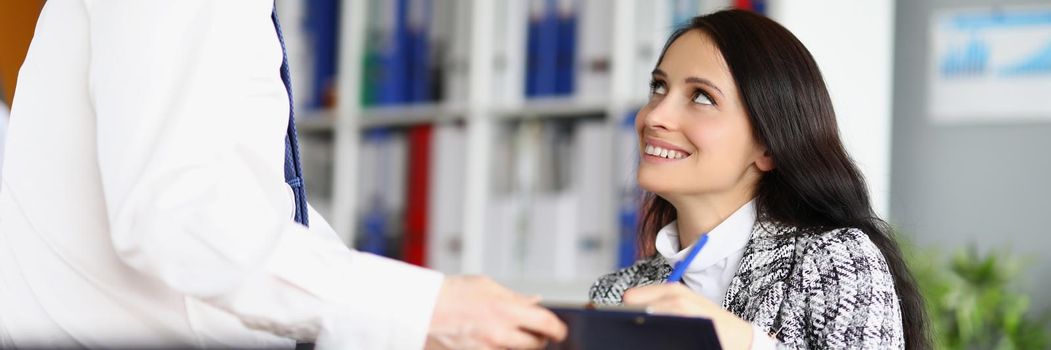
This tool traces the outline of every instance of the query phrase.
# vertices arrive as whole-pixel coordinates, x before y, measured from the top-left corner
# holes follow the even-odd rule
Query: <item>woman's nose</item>
[[[643,111],[643,121],[646,128],[661,130],[676,130],[676,113],[667,98],[652,103],[652,107]]]

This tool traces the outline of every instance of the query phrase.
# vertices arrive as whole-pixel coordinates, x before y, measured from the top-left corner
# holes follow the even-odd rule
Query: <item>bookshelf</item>
[[[511,0],[507,2],[432,0],[434,15],[469,15],[450,26],[450,48],[467,48],[460,53],[449,53],[463,74],[456,86],[464,91],[450,92],[438,101],[377,106],[362,104],[364,68],[375,11],[371,6],[390,4],[365,1],[342,1],[338,49],[337,104],[331,109],[300,112],[296,122],[303,139],[318,138],[330,145],[319,161],[330,160],[314,177],[308,170],[307,186],[320,186],[309,199],[348,244],[359,244],[368,238],[369,217],[361,215],[373,206],[362,200],[388,179],[367,172],[362,164],[403,151],[374,154],[378,132],[408,133],[415,128],[433,126],[435,139],[442,132],[452,132],[453,141],[462,143],[454,178],[462,185],[429,189],[456,200],[431,203],[429,210],[449,209],[450,216],[428,222],[437,226],[452,222],[458,229],[455,258],[430,266],[446,273],[487,275],[521,293],[542,295],[552,301],[585,301],[588,287],[597,276],[617,269],[625,186],[633,185],[633,144],[625,145],[624,120],[645,102],[648,74],[672,26],[672,11],[681,7],[694,13],[730,6],[731,1],[544,0],[549,6],[606,7],[602,20],[580,18],[576,25],[605,32],[587,44],[598,48],[577,47],[582,51],[599,50],[606,73],[601,84],[590,84],[586,93],[509,98],[503,92],[506,75],[493,58],[516,50],[494,36],[515,32],[497,19],[515,9],[526,10],[535,0]],[[543,190],[543,181],[495,171],[503,168],[524,169],[521,159],[506,156],[526,153],[541,162],[586,163],[592,172],[573,177],[572,193],[581,197],[566,199],[557,191]],[[544,135],[559,134],[549,123],[588,134],[591,152],[558,155],[547,144],[533,145],[521,135],[534,132]],[[575,222],[573,229],[543,226],[545,214]],[[566,270],[556,264],[550,271],[527,264],[547,263],[549,256],[553,261],[589,267]],[[584,258],[573,257],[581,241],[598,248]],[[545,234],[553,254],[546,252],[528,237]],[[590,177],[595,179],[586,197],[577,187]],[[498,255],[518,255],[523,245],[534,250],[510,261]],[[543,208],[544,203],[572,211],[571,215]],[[509,59],[497,59],[528,66],[529,58]],[[444,259],[441,249],[429,252],[431,259]],[[547,231],[567,233],[569,244]],[[528,74],[529,67],[520,67],[511,74]],[[511,80],[522,91],[526,82]],[[408,178],[432,174],[406,174]],[[509,218],[502,225],[496,217]],[[574,152],[572,147],[560,149],[564,152]],[[525,26],[528,18],[517,18]],[[312,143],[309,148],[327,147]],[[519,28],[525,38],[527,28]],[[577,80],[578,87],[588,84]]]

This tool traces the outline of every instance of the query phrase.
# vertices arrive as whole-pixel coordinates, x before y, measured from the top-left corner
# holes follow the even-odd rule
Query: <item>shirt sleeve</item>
[[[209,0],[140,1],[136,0],[85,1],[90,23],[91,62],[87,74],[96,117],[97,153],[114,250],[126,264],[179,292],[204,301],[237,316],[247,326],[298,339],[317,341],[320,346],[367,348],[421,348],[442,278],[439,273],[347,249],[326,223],[313,213],[311,230],[292,220],[294,206],[283,178],[284,140],[290,104],[278,71],[283,56],[271,18],[272,0],[213,1]]]

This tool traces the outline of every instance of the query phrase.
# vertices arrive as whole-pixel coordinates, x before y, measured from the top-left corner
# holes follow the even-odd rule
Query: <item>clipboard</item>
[[[550,343],[545,349],[552,350],[671,349],[722,349],[711,319],[647,314],[642,308],[635,308],[586,305],[576,305],[544,304],[544,306],[556,314],[568,327],[568,337],[561,343]]]

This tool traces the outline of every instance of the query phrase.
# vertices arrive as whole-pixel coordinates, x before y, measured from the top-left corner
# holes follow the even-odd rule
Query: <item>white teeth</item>
[[[664,149],[660,147],[651,145],[645,145],[644,153],[651,155],[668,159],[679,159],[686,158],[687,154],[677,151],[672,150]]]

